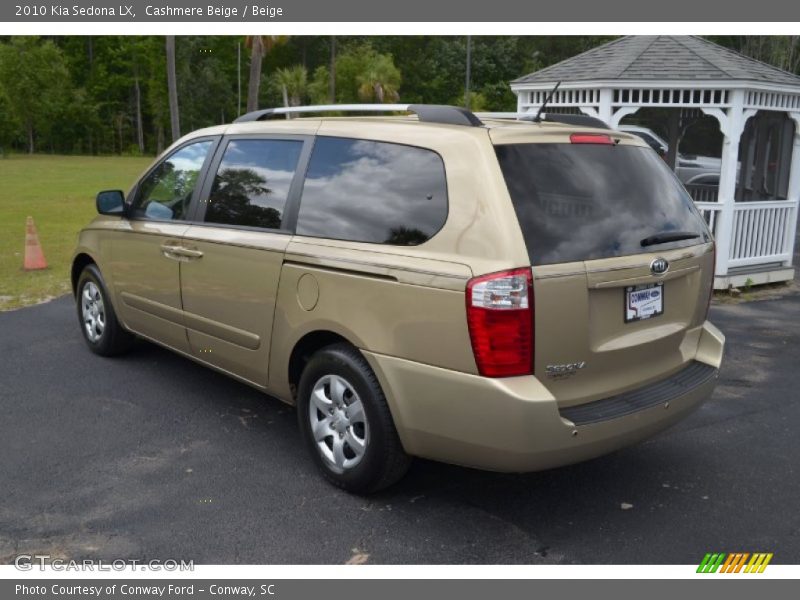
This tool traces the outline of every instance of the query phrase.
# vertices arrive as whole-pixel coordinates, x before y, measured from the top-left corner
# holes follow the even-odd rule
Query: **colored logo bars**
[[[724,553],[707,553],[698,567],[696,573],[763,573],[769,563],[773,557],[773,553],[732,553],[728,554]]]

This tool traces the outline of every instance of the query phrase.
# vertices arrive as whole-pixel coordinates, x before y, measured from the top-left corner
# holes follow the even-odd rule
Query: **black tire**
[[[108,357],[122,354],[130,350],[135,340],[135,336],[122,328],[117,318],[101,273],[95,264],[89,264],[84,268],[79,277],[76,288],[76,306],[78,319],[83,338],[90,350],[99,355]],[[91,339],[84,320],[82,299],[87,287],[91,290],[91,283],[99,293],[102,300],[102,308],[104,319],[104,323],[102,331],[95,339]]]
[[[375,492],[387,487],[401,479],[410,466],[411,458],[404,452],[385,398],[377,379],[367,362],[357,349],[345,343],[325,347],[314,354],[303,370],[298,387],[297,410],[299,426],[312,458],[328,481],[338,487],[353,493],[364,494]],[[352,391],[360,398],[368,431],[364,450],[358,463],[348,468],[338,469],[332,460],[325,457],[316,440],[312,428],[311,415],[313,410],[316,420],[325,416],[312,402],[312,393],[316,385],[331,376],[342,378],[352,387],[350,398],[354,398]],[[335,441],[331,432],[330,443],[327,437],[325,443],[330,446]]]

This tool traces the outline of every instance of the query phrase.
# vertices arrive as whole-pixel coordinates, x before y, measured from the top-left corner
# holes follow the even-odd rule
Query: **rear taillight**
[[[711,268],[712,270],[710,288],[708,294],[707,304],[706,311],[706,318],[707,320],[710,308],[711,301],[713,297],[715,276],[716,270],[716,244],[714,241],[712,244],[712,255]]]
[[[504,377],[533,374],[533,294],[531,269],[527,267],[495,273],[474,278],[467,283],[466,298],[467,319],[474,356],[480,374],[489,377]]]
[[[570,134],[570,142],[574,144],[601,144],[612,145],[615,143],[610,136],[606,134],[578,133]]]

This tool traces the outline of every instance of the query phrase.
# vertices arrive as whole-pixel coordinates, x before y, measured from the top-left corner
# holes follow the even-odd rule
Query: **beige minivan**
[[[723,353],[724,337],[707,319],[716,256],[711,234],[681,184],[654,151],[636,136],[606,129],[601,122],[567,115],[531,120],[478,116],[461,108],[427,105],[362,105],[261,110],[245,115],[232,124],[191,132],[164,152],[126,194],[108,190],[97,195],[98,217],[81,232],[71,269],[81,330],[90,350],[107,357],[127,351],[135,337],[147,339],[297,406],[300,429],[313,459],[330,482],[353,492],[374,492],[400,479],[413,455],[488,470],[521,472],[545,469],[595,457],[647,437],[686,416],[712,393]],[[389,110],[394,114],[365,116],[367,112]]]

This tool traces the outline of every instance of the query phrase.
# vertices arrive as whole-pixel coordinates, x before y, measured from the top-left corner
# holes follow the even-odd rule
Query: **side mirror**
[[[96,206],[98,214],[105,215],[120,216],[124,214],[125,206],[125,201],[123,192],[119,190],[106,190],[98,193],[96,197]]]

